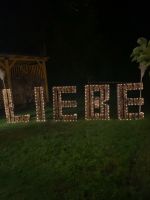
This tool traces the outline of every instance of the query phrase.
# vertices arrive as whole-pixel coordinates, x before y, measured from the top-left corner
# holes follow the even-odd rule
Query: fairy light
[[[76,93],[76,86],[64,86],[60,87],[53,87],[53,119],[56,121],[76,121],[77,119],[77,115],[76,113],[72,114],[68,115],[70,114],[63,114],[63,109],[66,108],[73,108],[77,107],[77,102],[75,101],[62,100],[62,94]]]
[[[28,114],[24,114],[26,115],[20,115],[14,116],[15,121],[14,119],[15,123],[21,122],[25,123],[29,122],[30,118],[30,115]]]
[[[43,87],[34,87],[35,104],[36,106],[36,121],[39,122],[44,122],[46,121],[45,116],[45,108],[44,95],[44,91]]]
[[[15,122],[14,117],[14,106],[12,101],[12,97],[11,90],[9,89],[3,89],[2,91],[4,104],[6,119],[8,123],[13,123]]]
[[[109,91],[109,85],[107,84],[103,84],[105,85],[85,85],[85,119],[88,120],[108,120],[110,119],[109,112],[109,104],[108,106],[107,101],[109,101],[110,92]],[[97,92],[99,95],[98,97],[96,94]]]
[[[24,122],[26,122],[24,123],[29,122],[30,116],[29,114],[23,115],[15,116],[14,111],[14,106],[12,98],[12,93],[10,89],[3,89],[2,91],[4,104],[6,119],[8,123],[13,123]]]
[[[93,84],[89,85],[85,85],[85,120],[110,120],[109,111],[109,107],[108,103],[110,96],[110,88],[109,84],[98,84],[96,85]],[[139,107],[139,112],[130,111],[129,107],[135,106],[140,106],[144,105],[144,98],[138,97],[140,98],[131,98],[127,95],[129,91],[143,91],[143,83],[118,83],[117,86],[117,98],[118,120],[144,119],[144,112],[141,112],[141,108]],[[56,121],[77,121],[77,114],[67,113],[67,108],[76,108],[78,103],[74,100],[70,101],[71,100],[65,100],[65,96],[71,94],[76,94],[76,86],[63,86],[59,87],[53,87],[53,119]],[[11,89],[3,89],[2,91],[5,111],[6,119],[8,123],[29,122],[30,118],[30,114],[22,115],[14,115],[14,107]],[[36,122],[46,122],[45,115],[45,110],[44,91],[43,87],[34,87],[34,92],[36,111]]]
[[[143,83],[128,83],[124,84],[117,84],[117,92],[118,110],[118,119],[121,120],[141,119],[145,118],[144,117],[144,113],[143,112],[133,113],[129,113],[128,108],[130,106],[140,106],[144,105],[144,98],[128,98],[128,94],[127,96],[128,91],[137,90],[143,90]]]

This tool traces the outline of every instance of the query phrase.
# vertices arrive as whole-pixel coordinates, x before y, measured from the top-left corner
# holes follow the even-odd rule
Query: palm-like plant
[[[141,72],[140,81],[142,82],[143,77],[145,73],[145,72],[150,65],[150,39],[149,42],[146,38],[142,37],[137,40],[138,45],[137,47],[133,49],[131,56],[132,57],[132,61],[137,61],[135,62],[139,63],[139,68]]]
[[[140,82],[142,82],[143,77],[145,73],[145,72],[150,65],[150,39],[149,42],[146,38],[142,37],[137,40],[138,45],[137,47],[133,49],[131,56],[132,57],[132,61],[137,61],[135,62],[139,63],[139,68],[141,73],[140,78]],[[141,106],[139,106],[139,112],[141,112]],[[142,94],[141,93],[141,89],[140,92],[140,99]]]

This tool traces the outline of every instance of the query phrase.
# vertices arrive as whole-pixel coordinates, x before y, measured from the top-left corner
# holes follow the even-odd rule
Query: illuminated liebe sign
[[[85,120],[110,120],[109,106],[108,102],[110,98],[110,88],[109,84],[99,84],[94,85],[85,85]],[[144,113],[140,111],[136,113],[132,113],[128,111],[129,106],[140,106],[144,105],[144,98],[138,97],[140,98],[128,98],[128,91],[139,91],[143,90],[143,83],[125,83],[123,84],[117,84],[117,101],[118,119],[121,120],[144,119]],[[64,109],[73,108],[77,108],[77,100],[64,100],[63,95],[72,94],[76,94],[77,89],[76,86],[62,86],[58,87],[52,87],[53,95],[53,121],[77,121],[77,113],[69,114],[63,113]],[[8,123],[29,122],[30,120],[30,114],[22,115],[14,115],[14,106],[12,98],[12,91],[9,89],[3,89],[2,91],[4,103],[6,119]],[[44,91],[43,87],[35,87],[34,92],[36,112],[36,122],[46,122],[45,110]]]

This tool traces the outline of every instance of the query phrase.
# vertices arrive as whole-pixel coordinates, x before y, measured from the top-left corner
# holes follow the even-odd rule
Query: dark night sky
[[[20,1],[20,4],[14,1],[1,3],[0,12],[0,25],[1,29],[0,34],[0,53],[12,53],[42,55],[44,52],[44,42],[46,46],[47,54],[50,58],[50,59],[47,65],[49,84],[64,83],[75,83],[86,82],[87,80],[96,81],[115,81],[138,80],[139,76],[139,72],[136,64],[131,63],[130,55],[133,49],[136,45],[137,38],[142,36],[150,39],[149,6],[142,1],[140,4],[126,1],[118,3],[106,1],[105,2],[93,0],[63,0],[59,1],[55,0],[46,2],[43,1],[37,2]]]

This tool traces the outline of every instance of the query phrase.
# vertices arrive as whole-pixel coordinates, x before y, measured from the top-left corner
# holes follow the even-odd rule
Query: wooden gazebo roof
[[[44,56],[35,56],[21,55],[9,54],[11,55],[7,54],[0,54],[0,60],[3,61],[7,59],[7,60],[14,61],[14,60],[19,61],[45,61],[45,63],[48,59],[48,57]]]

